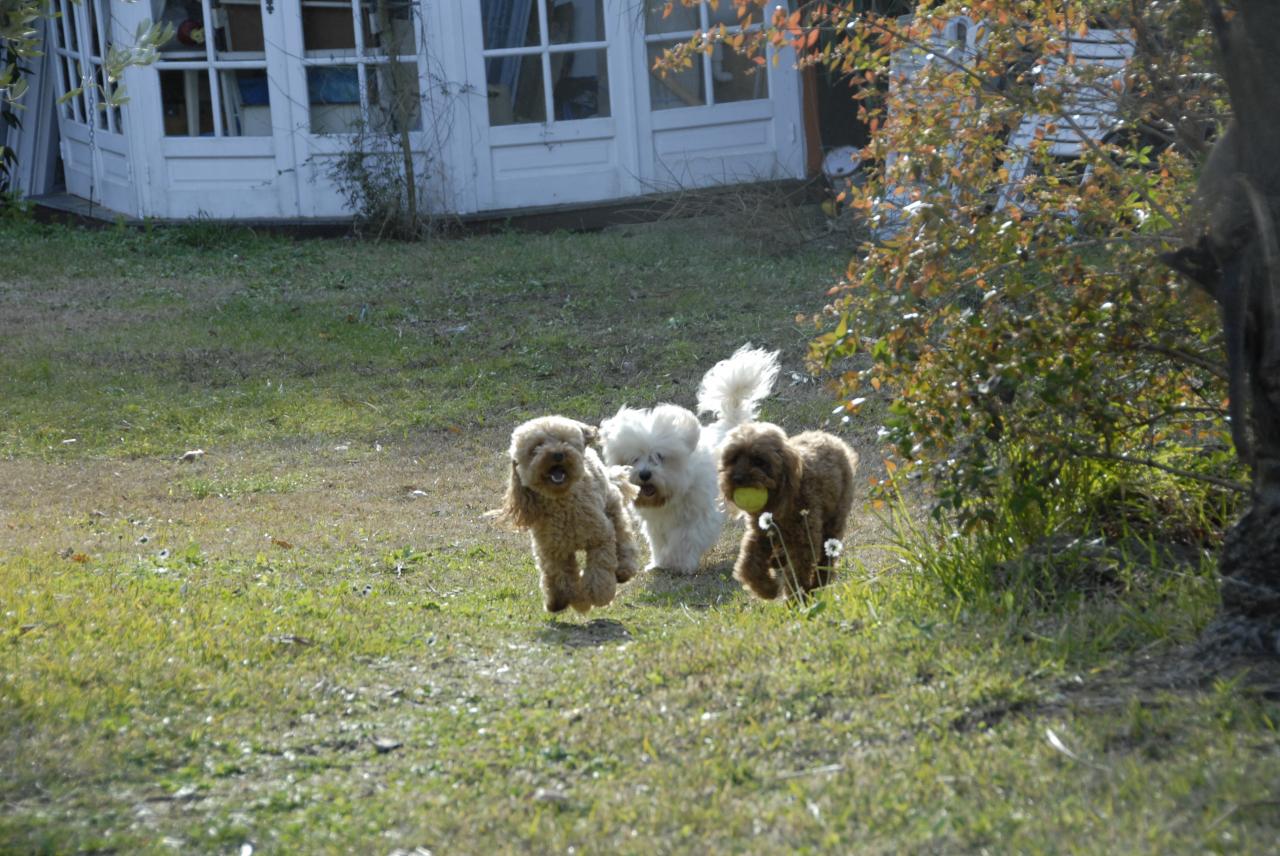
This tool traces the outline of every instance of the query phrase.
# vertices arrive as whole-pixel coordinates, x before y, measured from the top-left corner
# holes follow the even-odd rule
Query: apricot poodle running
[[[788,598],[798,597],[830,581],[834,556],[838,554],[853,501],[857,455],[843,440],[822,431],[807,431],[790,438],[776,425],[761,422],[742,425],[728,434],[720,456],[719,481],[724,497],[749,515],[733,576],[757,597],[774,600],[780,591]]]
[[[607,470],[590,444],[597,436],[596,428],[564,417],[550,416],[530,420],[514,429],[509,452],[512,470],[502,514],[516,526],[530,531],[546,609],[554,614],[570,606],[581,612],[611,603],[618,584],[632,579],[640,565],[628,508],[636,490],[629,482],[626,467]],[[584,552],[585,560],[580,571],[577,554]]]

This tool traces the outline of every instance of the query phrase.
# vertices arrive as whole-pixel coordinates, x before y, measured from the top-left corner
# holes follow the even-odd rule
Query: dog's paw
[[[555,614],[562,612],[570,606],[569,600],[555,599],[544,599],[544,605],[545,609],[548,613]]]

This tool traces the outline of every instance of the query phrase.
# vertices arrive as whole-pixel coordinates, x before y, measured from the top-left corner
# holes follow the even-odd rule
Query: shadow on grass
[[[731,578],[732,562],[719,562],[693,575],[671,573],[659,569],[646,573],[635,584],[637,589],[630,599],[631,604],[639,605],[699,609],[708,609],[727,600],[740,590],[738,583]]]
[[[593,619],[583,624],[572,623],[550,618],[537,635],[542,641],[556,643],[569,648],[594,647],[608,643],[626,642],[632,640],[632,635],[623,623],[615,619],[603,618]]]

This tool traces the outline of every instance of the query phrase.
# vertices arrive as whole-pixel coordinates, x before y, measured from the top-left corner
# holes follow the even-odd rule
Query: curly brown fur
[[[791,599],[830,582],[832,570],[825,557],[824,546],[831,539],[841,541],[852,505],[857,454],[836,436],[820,431],[805,432],[790,438],[778,426],[768,423],[752,423],[738,427],[726,438],[719,464],[720,489],[727,502],[732,503],[735,489],[749,487],[766,489],[768,498],[763,508],[750,513],[733,576],[758,598],[773,599],[781,592]],[[773,516],[768,532],[760,529],[760,517],[767,512]]]
[[[570,606],[581,612],[612,602],[618,584],[633,578],[640,565],[627,503],[618,483],[627,484],[627,473],[608,471],[589,444],[596,436],[596,428],[557,415],[535,419],[518,426],[512,434],[509,456],[511,461],[510,480],[503,507],[503,516],[518,527],[530,531],[546,609],[554,614]],[[576,554],[586,554],[581,568]]]

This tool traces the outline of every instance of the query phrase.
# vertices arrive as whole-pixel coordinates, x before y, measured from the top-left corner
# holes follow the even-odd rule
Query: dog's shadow
[[[582,624],[572,623],[555,619],[549,620],[537,634],[541,641],[557,643],[567,648],[597,647],[604,644],[626,642],[632,639],[631,633],[621,621],[608,618],[596,618]]]
[[[666,606],[676,608],[707,609],[726,602],[740,590],[738,583],[732,579],[732,561],[715,563],[695,574],[679,574],[657,569],[646,573],[631,584],[633,588],[626,603],[638,606]]]

